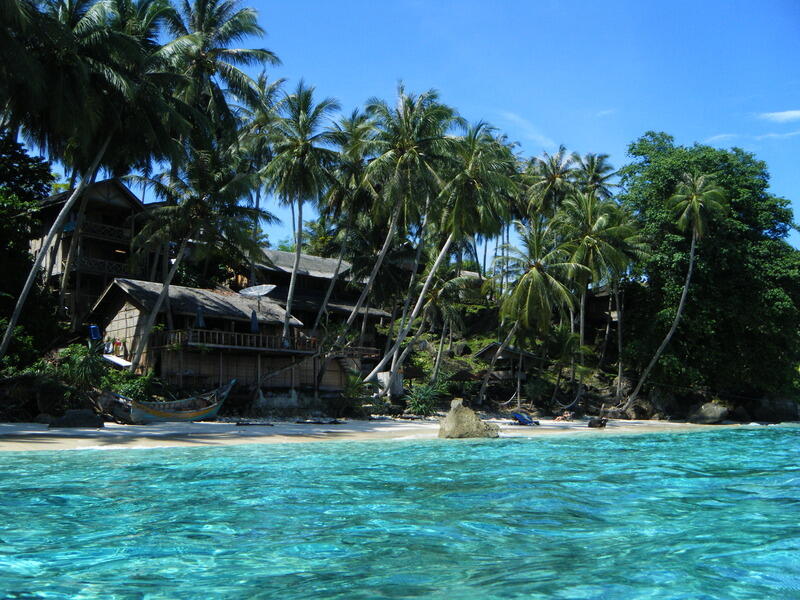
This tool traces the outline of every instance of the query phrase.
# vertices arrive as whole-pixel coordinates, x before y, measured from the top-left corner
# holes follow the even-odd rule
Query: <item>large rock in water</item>
[[[457,398],[452,401],[450,410],[443,420],[441,420],[439,434],[439,438],[495,438],[499,437],[499,425],[484,423],[473,410],[463,406],[463,399]]]
[[[64,416],[55,419],[50,423],[49,428],[100,428],[104,427],[104,423],[103,419],[91,410],[85,409],[79,410],[67,410]]]
[[[725,407],[719,404],[708,402],[698,407],[689,414],[688,421],[697,424],[715,424],[720,423],[728,418],[729,410]]]

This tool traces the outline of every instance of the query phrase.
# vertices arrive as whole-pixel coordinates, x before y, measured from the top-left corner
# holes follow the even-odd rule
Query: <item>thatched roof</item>
[[[328,279],[333,278],[339,259],[325,258],[301,253],[298,270],[299,274]],[[295,253],[277,250],[264,249],[263,252],[266,259],[263,263],[259,263],[257,267],[267,270],[291,273],[294,265]],[[344,279],[351,266],[349,262],[343,260],[340,269],[339,275]]]
[[[280,305],[266,298],[259,299],[234,293],[171,285],[169,289],[169,299],[171,311],[176,314],[196,315],[199,307],[204,317],[216,317],[244,321],[250,321],[252,313],[255,309],[260,324],[282,324],[286,313]],[[151,310],[163,288],[161,283],[129,279],[117,278],[110,285],[93,308],[94,313],[103,312],[103,307],[113,302],[114,297],[126,297],[145,311]],[[292,316],[290,322],[291,326],[303,326],[302,322]],[[160,313],[165,311],[163,304]]]

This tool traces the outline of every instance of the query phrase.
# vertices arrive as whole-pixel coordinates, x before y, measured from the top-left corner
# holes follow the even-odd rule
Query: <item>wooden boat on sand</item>
[[[158,422],[188,422],[212,419],[216,416],[231,390],[236,382],[235,378],[227,384],[213,391],[200,395],[178,400],[155,402],[139,402],[112,392],[104,391],[97,400],[97,404],[102,413],[116,421],[128,424],[144,424]]]

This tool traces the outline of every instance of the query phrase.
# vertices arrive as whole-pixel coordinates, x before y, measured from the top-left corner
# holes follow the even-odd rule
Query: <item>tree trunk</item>
[[[606,323],[602,347],[598,364],[598,371],[601,371],[605,359],[608,343],[610,336],[612,303],[613,295],[609,294]]]
[[[299,266],[301,256],[302,236],[302,229],[303,225],[302,220],[302,201],[298,201],[296,240],[295,255],[286,305],[282,336],[284,340],[288,340],[289,336],[291,313],[291,309],[296,285],[297,273]]]
[[[148,339],[155,324],[160,309],[169,293],[169,286],[176,273],[181,262],[188,242],[194,236],[193,232],[181,242],[176,258],[165,279],[160,293],[146,320],[145,325],[140,334],[136,349],[129,368],[130,372],[134,373],[138,368],[144,350],[148,343]]]
[[[346,332],[353,324],[364,301],[371,290],[378,272],[387,253],[394,236],[397,223],[399,219],[401,205],[398,203],[395,207],[389,224],[387,234],[380,252],[371,272],[366,285],[364,287],[360,296],[346,322],[344,330],[338,337],[333,346],[339,346],[344,340]]]
[[[437,380],[444,347],[444,343],[448,326],[447,320],[445,320],[443,324],[442,329],[441,336],[433,371],[431,382],[435,382]]]
[[[618,401],[621,400],[621,390],[623,374],[623,359],[622,355],[623,349],[623,305],[620,299],[619,283],[614,284],[614,291],[615,303],[617,310],[617,335],[618,357],[618,370],[616,392],[616,397]]]
[[[339,275],[345,249],[345,246],[343,242],[340,249],[337,265],[335,269],[334,274],[327,288],[325,297],[316,317],[313,328],[311,333],[311,337],[315,337],[322,317],[327,311],[327,306],[333,290],[337,281]]]
[[[517,370],[516,374],[517,382],[516,390],[517,402],[517,410],[521,410],[521,389],[522,367],[522,353],[520,352],[518,360]]]
[[[404,363],[411,351],[415,346],[419,338],[424,331],[427,318],[429,314],[430,305],[428,305],[422,315],[421,318],[420,324],[412,339],[403,350],[399,357],[395,368],[391,369],[387,385],[381,396],[385,395],[391,391],[396,377],[399,373]]]
[[[4,357],[7,351],[26,300],[40,271],[43,262],[55,237],[59,234],[68,215],[80,195],[98,168],[99,164],[107,149],[111,139],[110,135],[104,142],[86,173],[81,179],[81,183],[73,192],[65,203],[49,231],[37,254],[22,290],[19,296],[0,345],[0,360]]]
[[[394,305],[392,311],[389,328],[387,333],[387,337],[384,349],[384,354],[388,352],[392,345],[392,336],[393,336],[396,317],[397,307],[398,306]]]
[[[358,347],[364,347],[364,341],[368,319],[368,314],[370,307],[370,301],[368,300],[365,306],[365,310],[364,314],[362,318],[362,324],[359,337]]]
[[[677,328],[685,305],[694,265],[697,236],[695,232],[693,232],[691,243],[689,264],[685,281],[675,318],[670,329],[645,370],[633,392],[624,405],[623,410],[627,410],[632,406],[641,390],[644,383],[673,336]]]
[[[257,278],[255,261],[251,257],[249,284],[250,287],[257,285],[256,280]],[[254,217],[253,232],[253,240],[255,244],[257,244],[260,230],[259,216]],[[257,214],[260,210],[260,201],[261,189],[259,184],[254,193],[254,203]]]
[[[424,299],[436,273],[442,262],[453,240],[453,234],[451,233],[446,240],[439,253],[427,277],[419,296],[416,304],[409,318],[408,322],[400,331],[396,340],[393,348],[390,353],[396,352],[400,345],[407,335],[411,327],[411,324],[418,315],[424,303]],[[386,364],[391,357],[387,353],[365,379],[366,382],[374,378]]]
[[[482,405],[484,401],[490,377],[499,356],[508,346],[512,338],[518,327],[519,322],[515,321],[506,337],[503,341],[498,349],[495,353],[485,374],[482,383],[479,394],[479,401]]]

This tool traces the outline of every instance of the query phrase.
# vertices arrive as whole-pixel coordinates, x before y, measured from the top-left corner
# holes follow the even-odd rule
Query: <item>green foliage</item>
[[[414,385],[406,397],[408,411],[414,414],[425,416],[434,414],[439,403],[449,392],[449,382],[441,378],[438,382],[432,383],[425,383]]]
[[[101,382],[101,387],[137,401],[145,401],[150,400],[160,391],[163,386],[157,379],[153,370],[149,371],[143,375],[136,375],[127,370],[108,369]]]
[[[369,400],[378,387],[376,383],[363,381],[361,374],[355,370],[347,373],[344,387],[339,397],[329,401],[328,405],[328,409],[332,416],[336,417],[351,416],[361,416],[364,411],[363,408],[365,401]]]
[[[793,223],[788,200],[769,195],[767,165],[741,149],[722,150],[703,145],[677,146],[668,134],[650,132],[629,146],[632,163],[622,169],[623,203],[634,212],[650,254],[638,263],[635,271],[647,284],[628,284],[626,292],[626,322],[627,358],[639,371],[648,362],[674,318],[688,265],[691,232],[683,233],[675,227],[675,213],[667,200],[674,195],[684,173],[709,173],[727,200],[728,210],[710,216],[697,249],[697,262],[683,316],[676,334],[656,367],[651,380],[674,385],[708,387],[724,394],[751,396],[788,390],[797,376],[796,367],[800,360],[800,253],[784,241]]]

